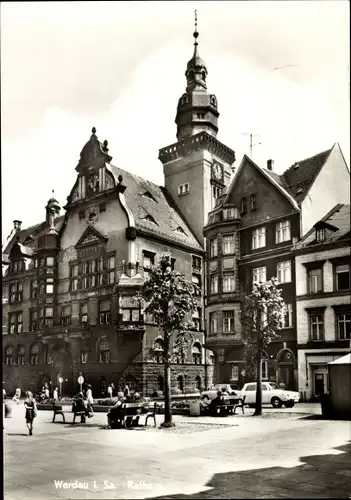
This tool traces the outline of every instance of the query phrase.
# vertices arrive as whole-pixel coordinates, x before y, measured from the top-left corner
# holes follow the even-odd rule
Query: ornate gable
[[[93,126],[91,138],[85,145],[82,150],[80,154],[80,159],[76,169],[80,173],[85,173],[90,171],[97,170],[102,167],[107,163],[111,162],[112,157],[108,155],[108,142],[105,140],[103,144],[101,144],[96,135],[96,130]]]
[[[85,230],[75,246],[76,249],[78,249],[89,246],[94,245],[101,243],[105,244],[106,243],[108,239],[92,226],[88,226]]]

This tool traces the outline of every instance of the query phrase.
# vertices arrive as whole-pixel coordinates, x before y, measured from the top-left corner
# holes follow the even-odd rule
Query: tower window
[[[197,113],[196,116],[197,119],[205,119],[205,113]]]
[[[181,196],[189,193],[190,188],[189,183],[185,183],[178,186],[178,195]]]
[[[182,98],[182,103],[183,105],[187,103],[188,103],[188,96],[186,95],[185,94]]]
[[[213,94],[210,98],[210,101],[212,105],[217,106],[217,101],[215,96]]]

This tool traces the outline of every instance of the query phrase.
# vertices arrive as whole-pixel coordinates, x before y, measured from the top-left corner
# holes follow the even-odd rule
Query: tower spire
[[[195,14],[194,27],[195,27],[193,35],[194,39],[194,52],[193,59],[195,58],[199,58],[198,47],[198,41],[197,41],[199,34],[197,27],[197,10],[195,10],[194,13]]]
[[[211,135],[216,136],[218,130],[217,119],[219,115],[217,107],[217,101],[215,96],[208,93],[206,84],[207,72],[207,68],[204,60],[200,57],[198,47],[198,39],[199,35],[198,26],[198,12],[194,9],[194,30],[193,34],[194,40],[194,51],[190,60],[188,61],[185,73],[187,86],[184,93],[178,103],[176,119],[177,129],[177,140],[192,135],[204,130]]]
[[[197,46],[198,44],[197,39],[199,35],[199,33],[197,29],[197,10],[194,11],[195,15],[195,23],[194,21],[195,29],[193,35],[195,39],[194,45]]]

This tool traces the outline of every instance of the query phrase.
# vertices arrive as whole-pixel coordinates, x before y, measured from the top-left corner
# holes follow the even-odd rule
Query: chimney
[[[274,160],[270,159],[268,160],[267,161],[267,168],[268,170],[273,171],[274,169]]]
[[[14,230],[15,228],[18,232],[21,228],[22,221],[16,220],[13,221],[14,225]]]

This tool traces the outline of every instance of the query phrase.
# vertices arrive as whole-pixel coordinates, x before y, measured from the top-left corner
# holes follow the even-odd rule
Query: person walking
[[[26,395],[27,397],[24,403],[24,404],[26,411],[25,415],[27,426],[29,430],[29,435],[33,435],[33,423],[34,419],[37,415],[37,407],[36,402],[31,391],[27,391]]]
[[[124,395],[125,397],[129,397],[130,395],[130,390],[128,385],[126,383],[124,390]]]
[[[57,401],[58,399],[58,389],[56,386],[53,392],[53,397],[54,401]]]
[[[94,401],[93,398],[92,391],[92,387],[89,383],[86,395],[86,399],[89,412],[91,415],[92,416],[94,415],[93,406]]]
[[[19,388],[17,388],[15,392],[15,394],[13,398],[13,401],[19,405],[20,401],[21,393],[21,389]]]
[[[115,391],[115,387],[113,382],[109,385],[111,385],[112,392],[112,396],[114,396]]]
[[[112,399],[112,389],[111,384],[109,384],[107,389],[108,395],[109,398]]]

